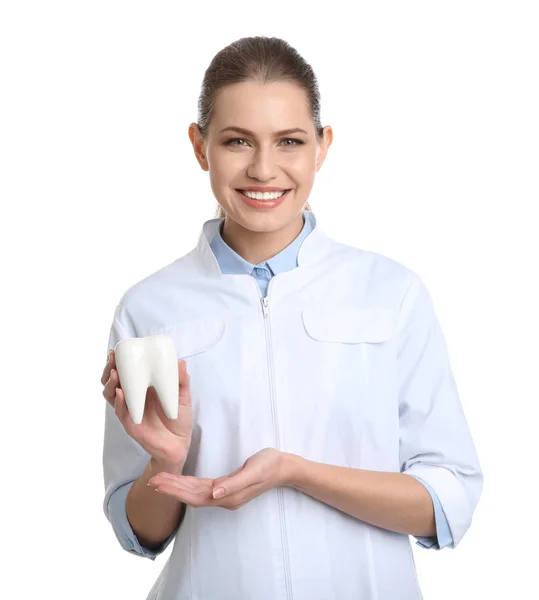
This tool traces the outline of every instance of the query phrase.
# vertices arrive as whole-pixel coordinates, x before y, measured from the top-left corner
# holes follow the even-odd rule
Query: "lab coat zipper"
[[[274,374],[273,359],[271,341],[271,333],[269,321],[269,292],[271,288],[272,280],[269,281],[267,295],[262,297],[257,281],[253,280],[257,288],[261,302],[265,328],[268,365],[270,386],[270,396],[276,448],[280,450],[279,431],[276,410],[276,404],[274,396]],[[288,543],[287,539],[286,520],[282,485],[277,488],[280,517],[281,533],[283,552],[285,576],[285,580],[288,600],[292,600],[291,581]]]

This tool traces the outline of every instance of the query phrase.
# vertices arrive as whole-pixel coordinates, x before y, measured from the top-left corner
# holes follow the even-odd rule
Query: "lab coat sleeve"
[[[429,537],[421,536],[417,536],[417,545],[421,546],[425,548],[440,550],[447,546],[449,546],[454,542],[449,527],[449,525],[442,508],[438,497],[432,487],[418,477],[414,475],[412,476],[422,483],[430,494],[433,504],[436,529],[436,536]]]
[[[166,549],[174,537],[176,532],[173,532],[158,548],[152,549],[147,548],[141,545],[134,533],[127,517],[126,506],[126,498],[134,482],[133,481],[123,485],[112,494],[109,503],[108,515],[115,534],[122,547],[127,551],[153,560]]]
[[[103,454],[103,467],[105,490],[103,505],[104,512],[122,548],[131,553],[153,560],[165,549],[175,536],[176,531],[157,549],[151,550],[142,546],[134,533],[127,517],[126,508],[126,499],[128,491],[134,482],[143,472],[151,456],[130,436],[126,432],[110,404],[105,401],[105,424]],[[116,309],[110,331],[107,354],[109,349],[114,349],[117,342],[128,338],[137,337],[134,325],[128,319],[121,301]]]
[[[483,477],[473,441],[467,424],[450,364],[446,342],[436,315],[431,297],[422,280],[417,274],[411,272],[411,282],[402,301],[397,328],[397,367],[399,391],[400,457],[401,472],[418,478],[434,490],[447,521],[452,539],[449,546],[453,548],[458,544],[469,527],[482,490]]]

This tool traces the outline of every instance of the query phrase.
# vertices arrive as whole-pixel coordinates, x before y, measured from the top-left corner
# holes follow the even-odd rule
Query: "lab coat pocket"
[[[394,430],[396,439],[398,416],[395,388],[395,355],[393,339],[397,315],[394,310],[383,308],[357,308],[340,306],[331,310],[309,307],[302,311],[302,318],[305,331],[303,361],[309,368],[312,375],[303,377],[304,396],[309,402],[303,408],[304,414],[310,414],[309,432],[315,432],[316,444],[312,446],[315,454],[317,446],[331,453],[318,459],[336,464],[367,468],[371,454],[383,455],[388,433]],[[369,448],[378,450],[371,453]]]
[[[207,351],[217,344],[222,338],[226,330],[226,320],[218,317],[205,317],[181,322],[170,328],[165,332],[173,338],[176,346],[178,360],[182,360],[187,358]]]
[[[303,310],[302,317],[306,331],[312,338],[319,341],[354,344],[363,342],[374,343],[384,342],[390,338],[393,332],[396,319],[396,312],[390,309],[378,308],[367,309],[351,308],[343,308],[339,307],[332,310],[308,309]]]
[[[394,332],[397,314],[391,309],[375,308],[336,307],[323,312],[319,309],[310,308],[303,310],[302,317],[305,329],[311,341],[309,345],[317,371],[329,389],[338,389],[341,396],[371,393],[373,385],[379,389],[379,380],[392,375],[392,345],[390,341]]]
[[[218,366],[223,360],[223,347],[221,343],[227,329],[227,322],[224,318],[208,316],[206,317],[186,320],[167,329],[166,333],[172,337],[176,346],[178,361],[185,360],[188,373],[190,377],[190,388],[193,407],[197,406],[201,398],[207,398],[213,396],[216,392],[216,373]]]

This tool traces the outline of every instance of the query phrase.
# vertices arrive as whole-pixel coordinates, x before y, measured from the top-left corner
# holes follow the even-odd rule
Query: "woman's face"
[[[322,164],[332,139],[331,127],[324,127],[324,141],[318,143],[305,91],[294,83],[279,82],[263,85],[251,81],[227,86],[219,90],[215,104],[215,111],[208,129],[207,139],[203,143],[196,123],[190,126],[190,135],[198,161],[203,169],[209,171],[212,191],[229,218],[250,231],[267,232],[279,230],[296,220],[309,196],[316,173]],[[254,208],[247,203],[239,190],[254,186],[282,188],[289,191],[282,202],[273,208]],[[285,133],[279,133],[286,130],[296,130]]]

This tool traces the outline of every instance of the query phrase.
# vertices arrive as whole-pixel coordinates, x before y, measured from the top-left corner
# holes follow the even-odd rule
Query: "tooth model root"
[[[171,419],[176,419],[178,415],[179,378],[177,354],[174,342],[171,337],[165,334],[159,334],[142,338],[131,338],[118,342],[115,347],[116,364],[121,385],[132,421],[136,424],[141,424],[143,417],[147,390],[150,385],[154,387],[165,415]]]

